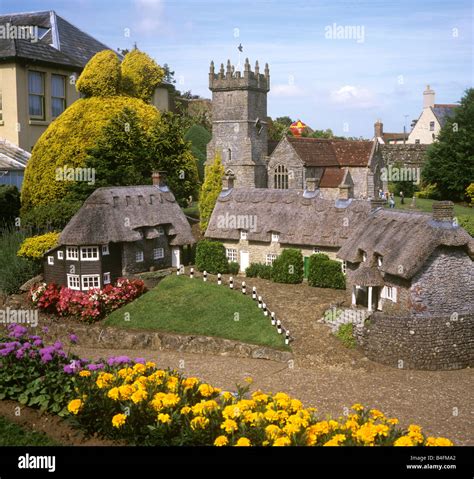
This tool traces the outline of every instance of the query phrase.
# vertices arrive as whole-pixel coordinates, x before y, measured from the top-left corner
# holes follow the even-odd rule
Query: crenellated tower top
[[[222,62],[219,72],[215,74],[215,65],[211,60],[209,76],[209,89],[212,91],[251,90],[266,92],[270,91],[270,75],[268,63],[265,65],[264,74],[260,74],[260,68],[257,60],[254,71],[252,71],[248,58],[246,58],[243,72],[237,70],[228,59],[226,69]]]

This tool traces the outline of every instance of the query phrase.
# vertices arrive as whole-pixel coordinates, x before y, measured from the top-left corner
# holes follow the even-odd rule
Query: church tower
[[[214,69],[214,62],[210,62],[209,87],[212,92],[212,138],[207,147],[207,164],[212,163],[217,152],[221,155],[226,174],[234,176],[234,187],[246,187],[267,188],[266,156],[268,151],[267,94],[270,88],[270,77],[268,63],[265,67],[264,74],[260,73],[258,60],[252,72],[249,61],[246,59],[243,73],[235,70],[228,59],[226,71],[222,63],[218,74]]]

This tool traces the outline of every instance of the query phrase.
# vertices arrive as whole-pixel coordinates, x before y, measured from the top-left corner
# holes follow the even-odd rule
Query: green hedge
[[[280,256],[277,257],[273,262],[271,276],[272,281],[280,283],[295,284],[303,282],[304,272],[304,263],[301,251],[294,249],[284,249]]]
[[[58,201],[43,205],[36,206],[23,213],[21,217],[22,225],[31,229],[39,233],[52,230],[62,230],[82,205],[82,201],[76,201],[63,199]]]
[[[227,259],[224,245],[219,242],[207,240],[203,240],[198,243],[196,249],[196,268],[201,272],[205,271],[211,274],[223,273],[227,273],[229,269],[229,264]]]
[[[230,262],[228,265],[228,273],[233,274],[235,275],[239,273],[240,267],[238,263],[236,262]]]
[[[252,263],[246,268],[245,272],[247,277],[257,277],[270,280],[271,278],[272,266],[258,263]]]
[[[314,287],[328,288],[341,289],[345,289],[345,277],[342,270],[340,261],[330,260],[328,256],[323,254],[315,254],[310,257],[309,261],[308,284]]]

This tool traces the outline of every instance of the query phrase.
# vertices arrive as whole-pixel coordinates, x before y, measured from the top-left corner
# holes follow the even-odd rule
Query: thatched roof
[[[463,228],[454,226],[448,222],[434,221],[431,214],[427,213],[404,212],[379,208],[358,224],[337,254],[339,258],[354,263],[362,263],[362,252],[367,253],[367,260],[370,264],[376,256],[382,256],[382,265],[379,269],[381,273],[386,273],[408,279],[413,277],[437,247],[444,246],[452,246],[464,248],[474,258],[474,240]]]
[[[160,188],[156,186],[111,187],[99,188],[87,198],[83,205],[66,226],[62,232],[59,241],[59,245],[73,245],[106,244],[110,242],[131,242],[147,238],[152,238],[158,235],[157,226],[168,227],[168,235],[172,237],[170,244],[175,245],[191,244],[195,242],[189,224],[174,197],[167,187]]]
[[[370,205],[368,201],[354,199],[336,202],[309,195],[304,196],[303,191],[295,190],[237,188],[221,193],[217,201],[205,237],[222,240],[238,240],[240,236],[240,229],[248,230],[248,240],[270,242],[272,232],[278,232],[280,236],[280,243],[298,245],[340,247],[348,237],[353,228],[369,215]],[[256,222],[247,225],[246,221]]]
[[[383,278],[378,269],[374,266],[367,266],[363,265],[365,266],[361,266],[354,271],[348,271],[347,273],[349,276],[351,282],[360,286],[382,286],[385,284]]]

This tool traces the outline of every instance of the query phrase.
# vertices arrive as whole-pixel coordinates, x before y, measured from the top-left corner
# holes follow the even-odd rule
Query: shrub
[[[271,274],[271,279],[276,282],[281,283],[293,284],[302,283],[304,274],[303,265],[303,257],[301,251],[294,249],[284,249],[283,251],[273,262]]]
[[[0,229],[0,291],[6,294],[10,294],[18,292],[19,288],[23,283],[39,273],[41,268],[39,264],[28,259],[19,257],[17,255],[18,250],[27,236],[26,230],[18,230],[11,226]]]
[[[338,329],[335,335],[347,348],[352,349],[356,347],[356,343],[355,339],[353,335],[353,323],[348,323],[346,324],[342,324]]]
[[[309,261],[308,284],[314,287],[328,288],[341,289],[345,289],[345,277],[342,272],[341,263],[338,261],[330,260],[328,256],[319,254],[315,254],[310,257]]]
[[[17,187],[12,185],[0,185],[0,226],[13,223],[15,219],[19,216],[20,206],[20,195],[19,191]]]
[[[258,274],[259,278],[269,280],[273,279],[272,278],[272,269],[273,269],[271,265],[261,264],[259,270]]]
[[[466,198],[467,196],[470,200],[470,205],[474,207],[474,181],[473,183],[469,183],[471,184],[466,188]]]
[[[82,201],[75,201],[63,199],[62,200],[34,207],[22,214],[21,218],[21,222],[23,226],[30,228],[37,232],[41,232],[53,229],[62,230],[82,205]]]
[[[271,278],[272,266],[259,263],[252,263],[246,268],[245,272],[247,277],[258,277],[264,279],[270,280]]]
[[[86,65],[76,84],[77,91],[81,93],[86,97],[99,96],[97,97],[113,96],[119,94],[121,83],[121,78],[120,61],[116,53],[110,50],[104,50],[93,56]]]
[[[218,197],[222,190],[222,179],[224,175],[224,167],[220,156],[216,154],[214,161],[211,165],[206,166],[205,171],[205,179],[201,187],[199,202],[200,220],[200,225],[201,231],[205,232],[206,230]]]
[[[429,199],[440,200],[441,196],[437,188],[437,184],[426,184],[417,192],[415,192],[415,197],[422,199]]]
[[[236,262],[230,262],[228,265],[228,273],[236,275],[239,273],[240,269],[240,267],[238,263]]]
[[[41,235],[30,237],[25,239],[21,245],[19,249],[17,254],[18,256],[28,258],[34,260],[38,260],[42,259],[44,254],[49,250],[57,245],[60,233],[56,232],[52,232]]]
[[[225,247],[222,243],[208,240],[203,240],[198,243],[196,249],[196,266],[198,270],[202,272],[205,271],[211,274],[223,273],[227,273],[229,269],[229,264],[226,255]]]
[[[458,224],[466,230],[470,235],[474,237],[474,217],[469,215],[458,215],[457,218]]]

